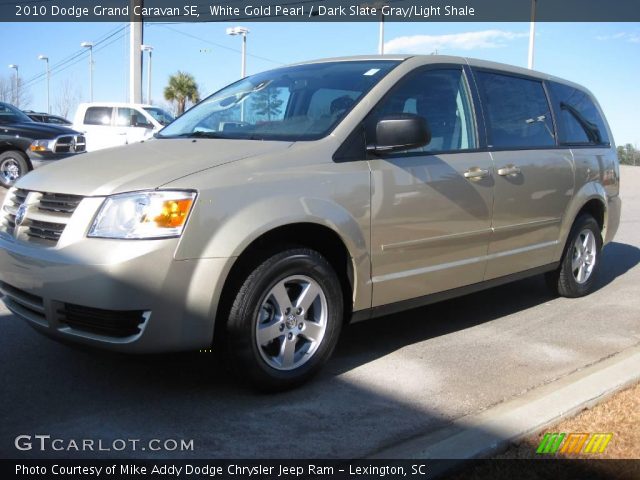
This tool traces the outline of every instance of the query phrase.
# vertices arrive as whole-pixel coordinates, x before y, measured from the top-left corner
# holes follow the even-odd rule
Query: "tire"
[[[587,295],[593,290],[597,276],[602,248],[602,238],[600,228],[595,219],[590,214],[583,214],[576,219],[569,235],[558,270],[546,274],[547,283],[553,293],[564,297],[575,298]]]
[[[252,271],[243,283],[234,300],[229,313],[226,335],[228,350],[233,364],[241,367],[241,378],[246,378],[258,389],[268,391],[279,391],[289,389],[306,381],[319,371],[332,354],[337,342],[343,322],[343,298],[340,282],[334,270],[325,258],[316,251],[304,248],[295,248],[279,252],[271,256]]]
[[[27,159],[23,153],[15,150],[11,150],[0,154],[0,185],[6,188],[12,187],[18,179],[25,175],[29,170],[29,165]]]

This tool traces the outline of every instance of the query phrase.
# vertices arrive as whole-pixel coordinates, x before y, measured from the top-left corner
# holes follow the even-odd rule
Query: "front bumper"
[[[4,294],[3,300],[9,309],[38,330],[52,337],[125,352],[137,353],[193,350],[211,346],[217,300],[227,269],[228,259],[174,260],[174,254],[178,239],[138,241],[127,241],[83,238],[59,248],[44,248],[20,242],[3,234],[0,238],[0,288]],[[70,305],[113,312],[143,312],[142,320],[137,333],[125,336],[113,336],[67,322],[63,313]]]

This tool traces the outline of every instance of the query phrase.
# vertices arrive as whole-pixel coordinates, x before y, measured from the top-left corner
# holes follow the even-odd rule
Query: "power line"
[[[70,67],[82,61],[84,56],[89,54],[88,53],[86,48],[82,48],[65,58],[59,61],[50,68],[50,75],[53,75]],[[97,53],[107,46],[122,38],[124,34],[119,36],[115,39],[105,45],[102,44],[108,40],[121,33],[125,32],[129,26],[127,23],[126,25],[117,27],[98,38],[94,43],[94,53]],[[37,84],[46,79],[46,72],[34,76],[24,82],[22,86],[29,87]],[[100,49],[95,47],[101,45]]]
[[[165,24],[156,24],[161,27],[191,38],[192,38],[217,47],[223,49],[239,53],[242,51],[240,50],[220,44],[211,41],[198,36],[181,31],[171,27]],[[253,54],[247,52],[246,55],[251,57],[272,63],[279,65],[285,65],[285,63],[257,55]]]
[[[125,37],[127,33],[124,30],[123,33],[109,42],[103,45],[99,48],[94,50],[94,53],[97,53],[103,50],[109,46]],[[85,59],[79,59],[74,62],[61,68],[55,72],[51,74],[52,76],[63,71],[80,62],[84,60]]]

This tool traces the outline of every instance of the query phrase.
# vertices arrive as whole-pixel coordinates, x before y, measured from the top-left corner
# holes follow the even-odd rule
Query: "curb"
[[[476,414],[460,418],[450,426],[432,433],[397,444],[379,451],[367,457],[377,459],[440,459],[459,460],[485,458],[503,449],[511,442],[541,430],[598,403],[620,390],[640,380],[640,348],[639,344],[541,387],[536,388],[521,396]],[[453,468],[457,462],[453,461],[445,469]]]

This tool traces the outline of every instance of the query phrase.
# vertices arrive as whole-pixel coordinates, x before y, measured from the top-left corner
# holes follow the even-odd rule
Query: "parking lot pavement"
[[[145,356],[125,356],[65,346],[43,338],[4,309],[0,310],[0,417],[0,457],[97,457],[288,458],[309,457],[350,458],[366,456],[415,436],[431,433],[463,415],[475,413],[558,379],[640,343],[640,168],[622,167],[623,218],[617,238],[605,249],[598,290],[588,297],[574,300],[550,297],[541,278],[533,278],[431,306],[347,327],[334,357],[317,380],[292,392],[266,396],[241,388],[234,380],[234,372],[224,372],[215,362],[213,354],[200,353]],[[43,434],[64,439],[101,439],[107,443],[114,439],[193,439],[194,450],[185,452],[114,451],[92,452],[18,452],[14,446],[15,436]]]

